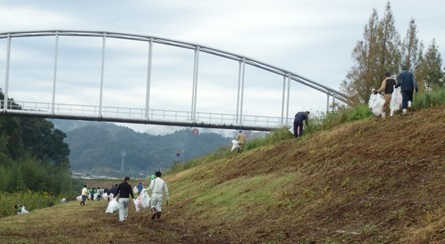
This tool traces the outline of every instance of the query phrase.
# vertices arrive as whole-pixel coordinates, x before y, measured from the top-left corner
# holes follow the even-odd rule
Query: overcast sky
[[[244,56],[293,72],[316,82],[337,90],[352,65],[351,53],[357,41],[362,40],[363,30],[374,8],[382,18],[387,0],[369,0],[365,1],[351,0],[322,1],[310,0],[186,0],[94,1],[90,0],[68,1],[15,1],[0,1],[0,32],[43,30],[83,30],[116,32],[155,36],[203,45]],[[409,22],[414,17],[418,28],[418,37],[428,47],[434,37],[440,51],[443,56],[445,35],[443,28],[445,17],[443,13],[445,3],[435,0],[416,1],[412,0],[399,0],[390,2],[397,29],[402,39],[405,37]],[[117,40],[107,42],[107,47],[117,47],[107,54],[106,77],[119,77],[117,73],[126,65],[132,64],[131,79],[141,80],[125,87],[127,95],[143,93],[146,61],[137,62],[146,58],[146,45],[129,45]],[[267,111],[269,102],[264,102],[268,97],[281,92],[283,78],[272,78],[268,74],[257,71],[248,71],[255,77],[263,77],[250,85],[245,104],[256,103],[256,107],[248,104],[245,113],[258,114],[257,109]],[[175,56],[179,65],[187,69],[177,71],[178,76],[169,76],[169,70],[163,70],[161,65],[165,60],[154,58],[154,77],[163,77],[174,82],[181,82],[180,77],[191,77],[193,73],[193,56],[185,51],[174,51],[159,47],[157,52]],[[326,96],[302,86],[292,93],[290,115],[302,110],[323,111],[326,106]],[[209,84],[206,90],[206,71],[210,72],[215,65],[205,66],[206,56],[203,55],[200,68],[203,91],[200,98],[208,101],[208,105],[199,105],[202,110],[210,109],[222,100],[211,100],[219,96],[236,96],[236,89],[224,91],[228,88]],[[11,72],[11,97],[19,101],[21,96],[31,97],[36,94],[21,92],[19,81],[14,79],[22,65],[31,65],[24,61],[31,51],[24,52],[18,41],[12,45]],[[73,76],[68,68],[76,58],[76,51],[68,44],[70,39],[66,38],[60,45],[61,60],[58,77],[62,81]],[[129,96],[115,94],[123,89],[117,79],[116,83],[110,82],[105,86],[104,102],[118,99],[120,104],[131,105],[145,101],[130,101]],[[82,63],[96,59],[96,66],[88,65],[96,73],[88,76],[97,80],[100,73],[100,48],[88,54],[84,54]],[[218,61],[218,67],[233,69],[233,73],[228,71],[220,74],[236,86],[238,65],[227,61]],[[160,109],[180,109],[170,97],[170,104],[153,95],[154,106]],[[0,87],[4,85],[5,41],[0,43]],[[52,80],[52,56],[48,59],[42,57],[38,65],[48,65],[47,74],[42,79]],[[31,42],[42,50],[53,51],[54,42]],[[172,97],[179,97],[189,84],[168,91]],[[74,103],[75,98],[68,95],[59,98],[60,102]],[[134,54],[122,56],[123,47],[134,49]],[[281,105],[279,101],[270,108],[280,115]],[[41,73],[26,66],[33,79]],[[78,88],[61,83],[59,89],[74,90]],[[143,131],[154,127],[138,125],[130,127]],[[229,102],[227,112],[233,110],[234,102]],[[83,94],[94,98],[94,89],[90,95],[87,89]],[[275,82],[276,91],[268,86]],[[207,57],[209,65],[216,61]],[[33,65],[37,65],[35,60],[28,60]],[[99,38],[94,45],[101,46]],[[164,89],[160,84],[158,94]],[[42,84],[42,90],[47,88]]]

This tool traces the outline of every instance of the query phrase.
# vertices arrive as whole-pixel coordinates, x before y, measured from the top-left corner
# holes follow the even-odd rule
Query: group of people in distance
[[[85,201],[88,200],[95,201],[100,201],[100,198],[101,200],[103,194],[106,193],[108,194],[108,190],[106,187],[105,189],[97,187],[89,188],[85,185],[84,186],[81,193],[80,205],[85,205]]]
[[[389,111],[389,106],[392,96],[394,89],[401,87],[402,103],[402,113],[407,113],[408,109],[411,108],[411,103],[412,105],[414,91],[418,93],[418,85],[415,77],[413,73],[408,71],[408,67],[404,66],[401,73],[397,76],[396,81],[392,76],[390,72],[385,73],[385,79],[383,80],[379,89],[374,89],[371,91],[375,94],[379,93],[383,93],[384,98],[385,102],[384,101],[383,109],[381,115],[383,119]],[[303,123],[305,122],[306,126],[308,126],[308,119],[310,112],[308,111],[301,111],[296,114],[294,118],[293,129],[293,133],[295,138],[300,137],[303,133]],[[390,116],[394,115],[391,111]]]
[[[404,66],[401,73],[397,76],[396,80],[392,77],[390,72],[385,73],[385,78],[382,82],[380,88],[376,90],[375,89],[371,91],[375,94],[383,92],[384,99],[385,101],[381,115],[382,118],[385,118],[387,113],[389,110],[389,105],[395,88],[401,87],[402,103],[402,113],[406,113],[407,109],[411,108],[411,104],[413,100],[413,96],[414,92],[418,92],[418,85],[415,77],[413,73],[408,71],[408,67]],[[394,114],[390,113],[390,117]]]
[[[145,191],[151,191],[152,195],[150,200],[151,212],[151,219],[153,220],[162,218],[161,217],[163,196],[165,195],[165,198],[168,206],[169,194],[167,185],[165,181],[161,178],[162,174],[160,171],[157,171],[154,178],[152,179],[148,188],[142,188],[142,182],[139,182],[138,187],[138,193],[141,194]],[[119,210],[119,222],[122,222],[126,220],[128,216],[128,210],[130,203],[130,197],[135,200],[133,189],[130,183],[130,177],[126,176],[123,180],[123,182],[116,186],[112,193],[114,197],[118,198]],[[81,198],[80,205],[84,205],[88,197],[88,190],[85,184],[81,192]]]

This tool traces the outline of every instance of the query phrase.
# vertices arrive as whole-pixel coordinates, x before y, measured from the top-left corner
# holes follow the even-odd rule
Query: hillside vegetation
[[[136,132],[128,128],[110,123],[90,123],[85,126],[77,128],[71,131],[67,131],[66,143],[68,144],[71,151],[69,158],[72,169],[77,172],[90,172],[97,175],[104,175],[118,177],[122,177],[126,175],[133,177],[138,176],[143,172],[145,177],[149,174],[146,172],[153,172],[158,169],[164,169],[168,168],[176,161],[185,161],[202,156],[215,150],[223,146],[230,145],[230,139],[215,133],[201,133],[198,135],[193,135],[191,129],[185,129],[162,136]],[[123,149],[126,153],[125,160],[125,175],[120,171],[122,160],[121,153]],[[176,156],[180,149],[180,157]]]
[[[182,171],[167,174],[164,178],[168,183],[171,194],[169,207],[164,203],[162,221],[151,221],[147,210],[137,213],[131,205],[129,221],[119,225],[117,215],[106,215],[106,202],[88,202],[84,208],[74,201],[46,209],[37,210],[25,216],[16,216],[0,219],[0,239],[33,243],[70,243],[94,240],[100,243],[335,243],[439,243],[445,241],[445,170],[444,166],[445,142],[445,106],[439,106],[383,119],[371,118],[338,126],[328,131],[321,131],[296,139],[292,139],[230,155],[221,159],[206,161]],[[55,219],[53,224],[48,220]]]

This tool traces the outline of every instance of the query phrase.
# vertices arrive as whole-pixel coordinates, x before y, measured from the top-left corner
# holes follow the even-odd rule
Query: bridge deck
[[[219,128],[226,129],[230,128],[255,130],[262,131],[268,131],[282,126],[283,122],[281,117],[275,117],[248,115],[241,116],[241,123],[236,123],[238,117],[234,114],[230,114],[203,112],[197,112],[194,121],[191,117],[191,113],[186,111],[179,111],[151,109],[147,111],[142,108],[134,108],[86,105],[74,104],[51,103],[37,102],[16,101],[10,102],[6,108],[3,105],[3,101],[0,101],[1,112],[6,115],[27,116],[46,118],[55,118],[66,119],[87,120],[104,121],[128,123],[168,125],[179,126],[190,126],[210,128]],[[293,119],[288,119],[289,124]]]

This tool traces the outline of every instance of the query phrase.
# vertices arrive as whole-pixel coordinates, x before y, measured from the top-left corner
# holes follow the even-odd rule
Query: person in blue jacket
[[[407,109],[411,104],[413,100],[413,96],[414,90],[418,93],[418,85],[416,80],[414,74],[408,71],[407,67],[403,66],[402,71],[398,76],[397,79],[396,89],[397,88],[401,86],[402,100],[402,109],[403,113],[407,113]]]
[[[142,192],[143,186],[142,181],[139,181],[137,186],[138,192],[138,194],[139,196]]]
[[[309,111],[304,111],[306,112],[299,112],[295,115],[293,127],[294,133],[294,137],[297,138],[303,134],[303,122],[305,121],[307,127],[308,125],[308,117],[310,113]]]

